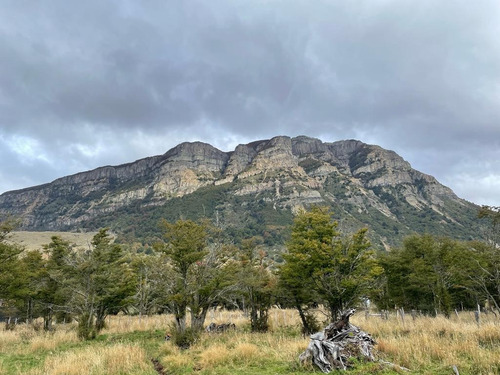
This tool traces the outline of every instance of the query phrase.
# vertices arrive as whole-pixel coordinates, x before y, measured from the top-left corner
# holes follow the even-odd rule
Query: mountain
[[[412,169],[410,164],[394,152],[355,140],[346,140],[329,143],[303,136],[295,137],[278,136],[274,138],[237,146],[233,152],[223,152],[208,144],[197,142],[180,144],[164,154],[117,166],[107,166],[61,178],[47,184],[0,194],[0,217],[10,215],[21,219],[23,230],[48,230],[71,231],[93,230],[103,226],[111,227],[123,240],[150,243],[159,233],[158,223],[162,217],[170,220],[207,217],[215,222],[237,241],[247,236],[260,235],[268,246],[278,246],[286,239],[294,213],[301,208],[314,204],[330,206],[341,229],[348,231],[367,226],[372,240],[380,248],[399,244],[403,237],[413,232],[424,232],[461,239],[476,238],[478,233],[477,212],[479,207],[458,197],[433,177]]]

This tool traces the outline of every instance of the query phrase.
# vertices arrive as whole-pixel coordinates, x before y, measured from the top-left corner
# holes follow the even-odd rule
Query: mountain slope
[[[251,235],[261,235],[269,245],[277,245],[283,242],[295,211],[311,204],[330,205],[343,230],[353,230],[362,226],[369,226],[372,240],[382,248],[399,243],[403,236],[414,231],[430,233],[464,239],[475,238],[478,227],[475,218],[478,207],[457,197],[450,189],[442,185],[433,177],[412,169],[409,163],[392,151],[353,140],[326,143],[316,139],[302,136],[294,138],[282,136],[238,146],[233,152],[223,152],[207,144],[199,142],[180,144],[163,155],[151,157],[115,167],[108,166],[58,179],[48,184],[0,194],[0,215],[12,215],[22,219],[22,230],[89,230],[104,226],[110,226],[128,240],[150,241],[158,232],[158,219],[164,218],[170,219],[207,217],[214,220],[236,239]]]

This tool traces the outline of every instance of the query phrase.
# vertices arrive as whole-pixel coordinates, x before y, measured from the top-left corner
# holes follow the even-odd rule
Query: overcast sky
[[[394,150],[421,172],[433,175],[461,197],[475,203],[500,206],[500,1],[496,0],[285,0],[234,0],[54,1],[3,0],[0,6],[0,193],[52,181],[59,177],[107,165],[115,165],[162,153],[182,142],[199,140],[230,152],[238,144],[280,135],[309,135],[329,142],[352,138]]]

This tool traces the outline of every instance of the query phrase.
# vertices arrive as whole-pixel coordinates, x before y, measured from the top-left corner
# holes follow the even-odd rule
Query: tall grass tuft
[[[447,319],[441,316],[435,317],[419,317],[415,320],[406,318],[404,323],[395,316],[386,321],[376,318],[365,319],[358,315],[352,319],[354,324],[358,325],[364,330],[372,334],[378,342],[377,348],[381,356],[400,365],[416,371],[424,371],[431,366],[442,370],[451,369],[453,365],[457,366],[461,374],[500,374],[500,327],[497,320],[486,320],[478,327],[477,323],[466,312],[457,317]]]
[[[151,365],[147,358],[143,349],[135,345],[117,344],[109,347],[88,347],[81,350],[59,354],[47,358],[42,369],[33,371],[30,375],[78,375],[82,374],[105,375],[112,375],[131,374],[144,371],[150,369]]]

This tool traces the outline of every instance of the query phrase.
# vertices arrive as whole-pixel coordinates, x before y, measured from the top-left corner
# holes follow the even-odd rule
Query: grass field
[[[10,243],[15,243],[21,245],[27,250],[38,250],[42,249],[42,246],[51,243],[51,236],[59,236],[64,240],[68,241],[78,247],[88,248],[93,237],[97,232],[76,233],[70,232],[55,232],[47,231],[43,232],[23,231],[14,231],[9,234],[8,241]]]
[[[171,343],[163,341],[164,334],[172,318],[168,316],[136,317],[121,316],[111,317],[108,321],[108,326],[96,340],[84,342],[77,340],[73,324],[57,325],[54,333],[37,332],[31,326],[21,325],[13,331],[0,330],[0,374],[55,375],[89,374],[96,375],[119,375],[124,374],[157,375],[151,359],[157,359],[166,370],[165,374],[310,374],[319,372],[311,368],[303,368],[298,361],[298,357],[310,340],[301,336],[298,318],[293,310],[274,310],[270,312],[271,332],[262,334],[250,334],[248,321],[238,312],[217,312],[208,314],[207,324],[213,321],[220,323],[230,321],[236,324],[236,330],[218,334],[205,334],[188,350],[180,350]],[[347,374],[453,374],[452,366],[456,365],[461,374],[500,374],[500,323],[491,315],[482,315],[481,325],[477,325],[471,313],[464,312],[450,319],[421,317],[413,321],[408,315],[404,323],[394,315],[385,321],[377,317],[365,318],[362,313],[356,315],[350,320],[377,339],[378,358],[409,368],[409,372],[381,363],[357,363]]]

